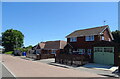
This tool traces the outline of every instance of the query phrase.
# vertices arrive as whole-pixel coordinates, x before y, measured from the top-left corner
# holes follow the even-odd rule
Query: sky
[[[105,24],[110,26],[111,31],[114,31],[118,29],[118,3],[116,2],[3,2],[2,5],[2,32],[3,32],[8,29],[15,29],[21,31],[24,35],[25,36],[24,41],[24,45],[26,46],[33,45],[33,46],[37,44],[42,41],[47,41],[62,40],[66,40],[65,36],[76,30],[84,29],[89,28],[100,26],[103,26],[104,24],[104,20],[106,20],[106,22]]]

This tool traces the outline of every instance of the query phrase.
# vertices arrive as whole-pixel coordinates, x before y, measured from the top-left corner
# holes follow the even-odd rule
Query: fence
[[[37,60],[50,58],[55,58],[55,54],[47,54],[43,52],[39,53],[36,53],[35,50],[31,50],[27,52],[27,56],[25,57],[31,58]]]
[[[88,58],[83,55],[79,55],[67,54],[60,54],[56,56],[55,61],[57,63],[59,63],[69,65],[73,65],[77,66],[86,64],[87,62],[88,64],[89,59],[90,58]]]

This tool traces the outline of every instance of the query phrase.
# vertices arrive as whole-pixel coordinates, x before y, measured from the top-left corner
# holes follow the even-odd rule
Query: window
[[[91,49],[87,49],[87,53],[91,53]]]
[[[100,47],[96,48],[95,47],[94,52],[103,52],[103,49]]]
[[[113,53],[114,51],[114,47],[95,47],[94,50],[94,52],[108,52]]]
[[[104,47],[104,52],[108,52],[113,53],[114,51],[115,50],[111,47],[106,47],[105,49]]]
[[[102,40],[104,40],[104,36],[102,36]]]
[[[77,37],[72,37],[71,39],[70,37],[70,42],[76,42],[77,41]]]
[[[89,55],[90,60],[91,58],[92,50],[91,49],[87,49],[87,55]]]
[[[69,53],[72,54],[72,49],[69,49]]]
[[[52,53],[51,51],[52,54],[56,54],[56,49],[52,49]]]
[[[109,39],[108,37],[109,41],[111,41],[110,37]]]
[[[86,41],[94,41],[94,36],[86,36]]]
[[[84,54],[85,53],[85,49],[78,49],[76,50],[80,53],[77,54]]]

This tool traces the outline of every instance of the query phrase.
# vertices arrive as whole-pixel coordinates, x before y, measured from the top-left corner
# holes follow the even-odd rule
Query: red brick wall
[[[88,42],[86,43],[93,42],[91,43],[98,41],[100,41],[100,37],[97,35],[94,36],[94,41],[85,41],[85,36],[81,37],[77,37],[77,42],[70,42],[70,38],[67,38],[67,42],[70,43],[84,43]]]
[[[102,39],[100,35],[95,35],[94,37],[94,41],[85,41],[85,36],[81,37],[77,37],[77,42],[70,42],[70,38],[67,38],[67,43],[69,43],[75,46],[75,49],[77,46],[77,48],[81,47],[85,48],[84,47],[89,48],[89,45],[90,45],[96,42],[101,41],[102,41]],[[109,37],[111,41],[112,39],[110,36],[108,29],[107,29],[103,32],[104,38],[105,40],[103,41],[109,41]],[[87,47],[87,46],[88,46],[88,47]]]
[[[105,41],[109,41],[109,38],[111,42],[112,38],[111,38],[109,33],[108,28],[103,32],[103,33]]]
[[[90,45],[98,41],[100,41],[100,37],[97,35],[95,35],[94,40],[95,41],[85,41],[85,36],[83,37],[77,37],[77,42],[70,42],[70,38],[67,38],[67,43],[69,43],[73,45],[75,49],[76,48],[91,48]]]

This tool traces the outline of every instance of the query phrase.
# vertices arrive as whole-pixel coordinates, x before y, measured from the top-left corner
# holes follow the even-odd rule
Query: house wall
[[[87,41],[85,40],[85,36],[81,37],[77,37],[77,42],[70,42],[70,38],[67,38],[67,43],[70,43],[73,47],[77,49],[78,48],[91,48],[90,45],[92,45],[92,44],[97,42],[102,41],[102,35],[94,35],[94,41]],[[104,30],[103,34],[104,38],[104,41],[110,41],[108,40],[112,41],[112,39],[109,33],[108,28],[105,30]]]
[[[96,41],[100,41],[100,37],[97,35],[94,36],[94,41],[85,41],[85,36],[81,37],[77,37],[77,42],[70,42],[70,38],[67,38],[67,43],[87,43],[85,42],[89,43],[93,42],[92,43]]]
[[[94,41],[85,41],[85,36],[83,37],[77,37],[77,42],[70,42],[70,38],[67,38],[67,43],[70,43],[73,47],[77,49],[78,48],[91,48],[90,45],[98,41],[100,41],[100,37],[97,35],[94,36]]]
[[[103,33],[105,41],[112,41],[112,39],[109,33],[108,28],[103,32]],[[101,38],[101,40],[102,40],[102,39]]]

